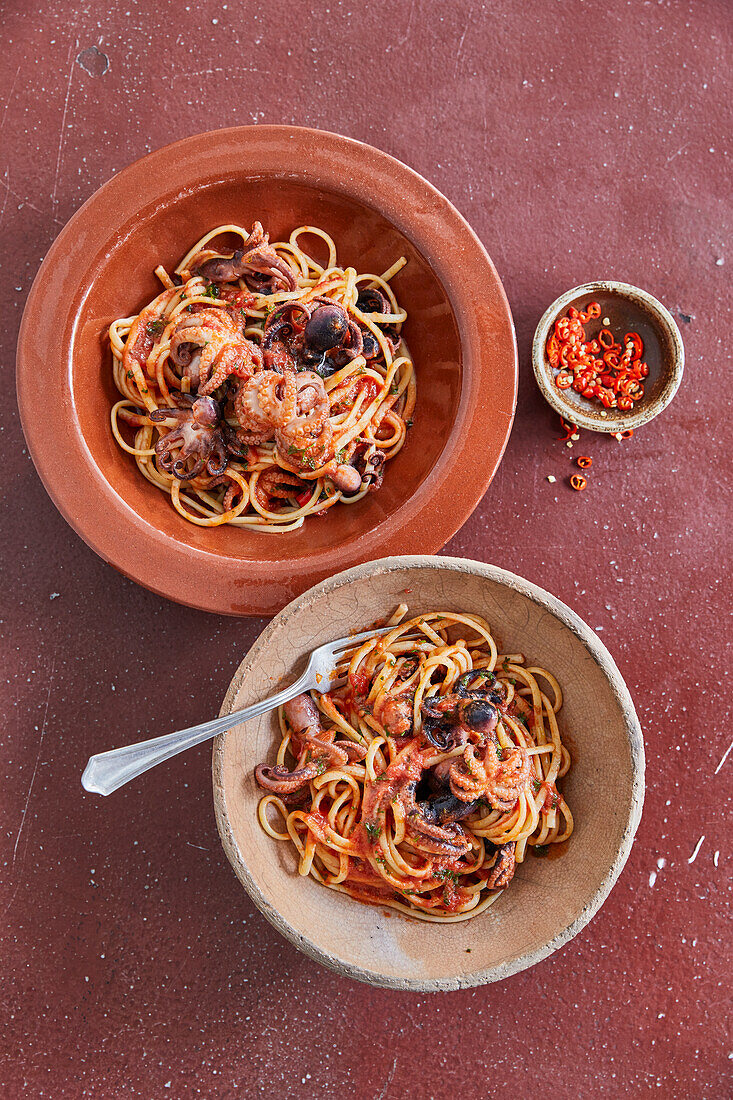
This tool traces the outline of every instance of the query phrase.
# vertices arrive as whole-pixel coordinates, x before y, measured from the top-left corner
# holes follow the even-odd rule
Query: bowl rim
[[[32,460],[55,506],[92,550],[126,576],[170,600],[212,612],[237,615],[272,614],[281,609],[285,585],[303,590],[310,582],[362,561],[392,553],[439,550],[471,515],[487,489],[504,454],[514,418],[518,384],[518,356],[512,315],[501,280],[482,242],[449,200],[414,170],[374,147],[341,135],[304,127],[255,125],[207,131],[167,145],[132,163],[101,186],[69,220],[49,249],[33,283],[23,312],[17,348],[16,386],[21,421]],[[463,372],[457,413],[436,463],[416,491],[380,522],[305,559],[292,553],[258,568],[257,543],[246,543],[242,557],[191,543],[164,531],[135,512],[96,466],[78,421],[71,377],[71,352],[88,290],[90,257],[105,256],[116,249],[136,215],[144,219],[164,202],[172,207],[193,189],[236,177],[252,178],[264,175],[293,180],[344,196],[379,212],[417,248],[442,285],[454,315],[462,352]],[[492,362],[499,362],[492,395],[495,427],[490,451],[475,445],[485,437],[486,396],[480,384]],[[475,306],[477,277],[491,285],[493,307],[488,318]],[[200,165],[227,164],[214,178]],[[308,156],[297,158],[297,144],[308,142]],[[425,510],[432,512],[430,525],[416,522]],[[42,412],[37,397],[40,386],[45,394]],[[454,491],[460,475],[462,492]]]
[[[680,331],[670,311],[656,298],[648,292],[632,284],[614,280],[600,280],[579,285],[563,293],[545,311],[536,328],[532,345],[532,366],[537,384],[547,403],[564,418],[581,428],[607,434],[614,434],[629,429],[634,430],[651,421],[667,407],[674,397],[681,383],[684,371],[685,359],[684,347]],[[601,423],[565,399],[562,392],[554,384],[554,378],[546,358],[545,349],[551,326],[576,298],[597,292],[614,293],[624,298],[641,302],[669,337],[672,349],[672,361],[666,369],[664,387],[652,405],[629,411],[622,416],[609,417]]]
[[[223,781],[224,745],[226,734],[219,735],[214,742],[212,752],[212,774],[214,805],[217,827],[224,851],[239,880],[260,912],[289,941],[312,959],[341,975],[379,987],[420,992],[450,991],[499,981],[534,965],[565,945],[583,929],[604,903],[628,859],[641,818],[645,791],[645,753],[642,731],[628,688],[610,653],[595,633],[576,612],[543,588],[501,567],[471,559],[426,555],[406,555],[389,557],[358,565],[321,582],[289,603],[267,626],[251,646],[235,673],[223,700],[219,715],[231,714],[238,691],[259,651],[265,647],[276,630],[284,626],[303,607],[327,598],[331,590],[366,576],[374,576],[399,570],[444,569],[451,572],[468,573],[494,581],[523,594],[552,614],[580,640],[606,677],[623,716],[630,749],[633,775],[630,803],[619,850],[599,888],[574,921],[541,947],[508,962],[454,978],[426,979],[394,978],[375,970],[358,967],[331,956],[288,922],[265,896],[256,883],[236,842],[229,820]]]

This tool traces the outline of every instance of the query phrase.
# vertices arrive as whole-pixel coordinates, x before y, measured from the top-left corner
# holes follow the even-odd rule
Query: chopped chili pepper
[[[556,371],[555,384],[561,390],[572,389],[586,398],[599,400],[604,407],[628,411],[644,396],[643,379],[648,376],[648,365],[640,360],[644,351],[642,339],[637,332],[626,333],[622,344],[617,342],[609,327],[602,327],[593,339],[587,339],[583,325],[601,316],[601,306],[596,302],[590,302],[584,312],[570,306],[566,315],[557,319],[547,341],[546,350],[551,368]]]
[[[588,468],[592,466],[592,458],[589,456],[578,456],[576,460],[577,465],[581,468],[584,469]]]
[[[562,442],[566,442],[571,439],[573,435],[577,433],[578,430],[577,425],[560,417],[562,429],[564,434],[559,438]]]
[[[587,479],[581,475],[576,474],[571,476],[570,480],[570,484],[573,489],[577,491],[581,491],[585,489],[587,485]]]

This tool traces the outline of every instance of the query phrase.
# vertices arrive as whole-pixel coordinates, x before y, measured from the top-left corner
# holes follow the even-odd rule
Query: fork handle
[[[269,698],[254,704],[242,710],[225,715],[192,727],[155,738],[104,752],[90,757],[81,779],[83,788],[88,791],[104,795],[108,795],[138,776],[187,749],[223,733],[241,723],[274,709],[305,691],[315,687],[315,677],[307,671],[294,684]]]

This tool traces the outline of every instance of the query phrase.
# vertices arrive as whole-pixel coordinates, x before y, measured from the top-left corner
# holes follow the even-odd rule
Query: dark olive
[[[497,719],[497,713],[495,709],[490,703],[480,700],[471,700],[461,705],[461,717],[464,724],[470,729],[480,732],[488,731],[495,726]]]
[[[375,336],[367,330],[363,330],[362,334],[363,340],[363,348],[362,353],[366,360],[370,360],[376,358],[380,352],[380,346]]]
[[[307,324],[304,331],[304,342],[307,348],[318,351],[326,351],[337,347],[342,344],[349,331],[349,325],[347,315],[342,308],[334,304],[322,306],[315,310]]]
[[[357,308],[364,313],[377,313],[379,314],[391,312],[387,300],[380,290],[376,288],[366,288],[361,291],[357,300]]]

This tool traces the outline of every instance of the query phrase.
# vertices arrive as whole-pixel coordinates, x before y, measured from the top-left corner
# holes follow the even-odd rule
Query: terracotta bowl
[[[147,156],[105,184],[70,221],[49,251],[29,295],[20,333],[17,374],[20,411],[31,455],[51,497],[66,519],[98,554],[130,578],[171,599],[220,613],[271,614],[313,583],[339,569],[389,552],[436,552],[466,520],[489,485],[503,453],[512,422],[517,384],[516,349],[511,315],[499,277],[479,240],[453,206],[420,176],[384,153],[338,135],[290,127],[257,126],[223,130],[191,137]],[[162,493],[148,484],[111,436],[108,412],[117,395],[112,382],[106,333],[111,319],[136,311],[160,289],[152,272],[159,262],[171,269],[206,228],[232,221],[248,226],[256,217],[280,240],[299,224],[312,223],[327,229],[337,242],[339,261],[363,271],[384,270],[403,253],[410,261],[393,283],[410,316],[404,332],[417,366],[418,406],[406,446],[389,466],[382,489],[357,505],[337,507],[293,533],[274,536],[231,528],[200,529],[180,518]]]
[[[669,311],[652,295],[632,285],[613,281],[591,282],[574,288],[558,298],[547,310],[538,324],[533,341],[532,358],[535,377],[545,399],[561,416],[583,428],[606,433],[615,433],[640,427],[658,415],[672,400],[681,382],[684,369],[684,349],[679,329]],[[573,306],[581,311],[592,301],[597,301],[601,307],[601,319],[608,318],[610,330],[621,338],[627,332],[636,331],[641,336],[644,346],[644,361],[649,365],[649,374],[645,382],[643,398],[630,410],[604,409],[598,401],[586,398],[572,389],[560,390],[555,383],[555,373],[550,366],[546,351],[547,340],[557,319]]]
[[[592,630],[570,609],[541,588],[497,567],[463,559],[416,556],[388,558],[350,569],[318,585],[294,601],[273,620],[244,659],[225,696],[222,714],[251,704],[299,674],[311,649],[352,629],[360,631],[407,599],[412,613],[434,609],[471,610],[487,618],[504,649],[518,651],[557,674],[565,695],[560,728],[574,759],[562,788],[576,820],[572,838],[543,858],[531,856],[519,867],[510,887],[487,911],[465,922],[442,926],[360,903],[299,875],[291,846],[271,839],[260,828],[256,814],[260,794],[252,775],[257,762],[272,761],[278,740],[275,715],[270,714],[217,738],[213,752],[213,786],[218,827],[226,853],[243,886],[268,920],[300,950],[341,974],[377,985],[410,990],[448,990],[499,980],[536,963],[569,941],[598,911],[625,865],[641,815],[644,791],[644,751],[641,731],[631,698],[613,659]]]

